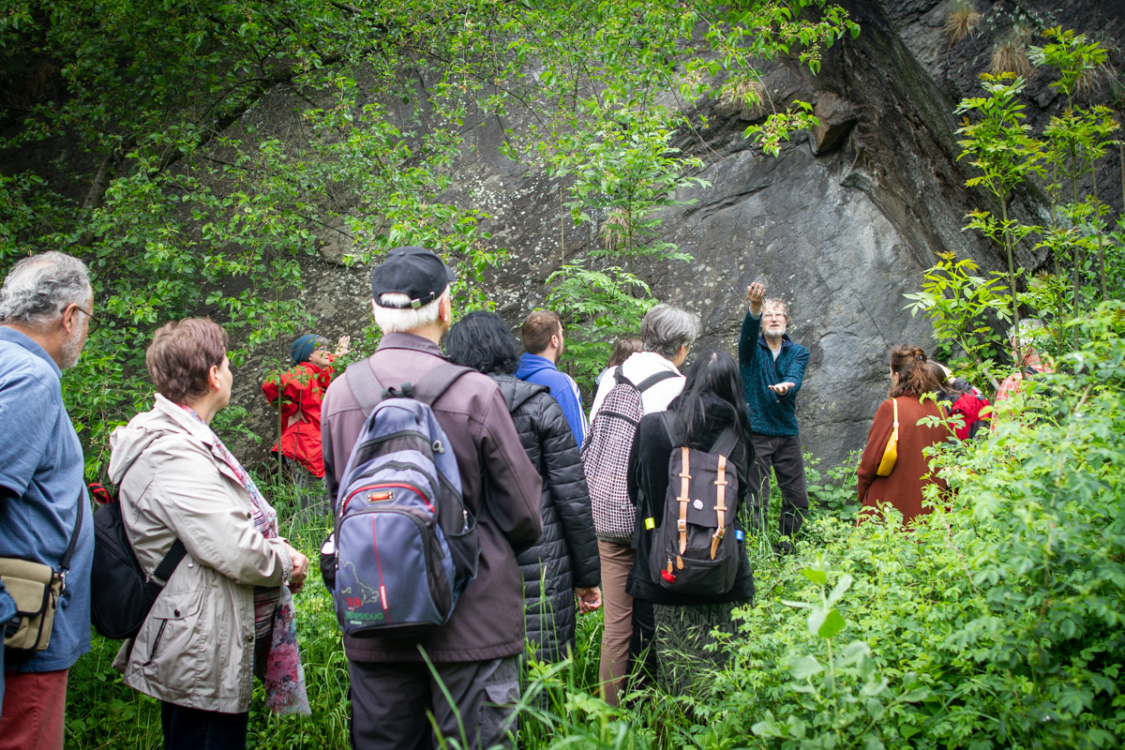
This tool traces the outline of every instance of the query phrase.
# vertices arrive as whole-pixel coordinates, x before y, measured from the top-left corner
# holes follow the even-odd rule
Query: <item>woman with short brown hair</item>
[[[276,514],[247,473],[209,426],[215,415],[228,404],[233,380],[226,352],[227,338],[222,328],[208,319],[187,319],[158,329],[145,359],[157,392],[153,410],[138,415],[111,436],[110,479],[119,486],[121,513],[139,564],[150,577],[178,539],[187,552],[168,579],[136,638],[125,641],[114,663],[128,685],[161,701],[165,747],[169,750],[244,748],[254,673],[265,681],[268,707],[283,713],[309,713],[297,645],[292,597],[304,582],[309,560],[279,536]]]
[[[917,516],[929,513],[931,509],[923,507],[923,488],[934,482],[945,490],[945,481],[932,475],[923,449],[947,440],[951,433],[946,427],[919,426],[919,421],[926,417],[940,418],[944,416],[940,406],[931,398],[923,402],[920,397],[939,389],[941,385],[928,366],[924,350],[912,345],[898,345],[891,350],[890,361],[891,383],[887,400],[880,405],[876,413],[858,471],[858,497],[862,505],[860,520],[874,516],[878,504],[888,504],[902,513],[904,524],[908,524]],[[897,460],[889,476],[878,476],[877,471],[897,420],[898,427]]]

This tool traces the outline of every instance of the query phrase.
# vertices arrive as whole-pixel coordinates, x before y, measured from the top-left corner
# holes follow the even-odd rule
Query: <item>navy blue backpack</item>
[[[437,366],[416,383],[384,388],[366,359],[347,368],[347,382],[367,417],[342,476],[335,514],[336,574],[333,594],[338,621],[346,636],[369,637],[416,635],[447,622],[461,593],[476,574],[480,550],[475,517],[464,504],[458,463],[447,438],[430,407],[459,377],[473,370],[450,364]]]

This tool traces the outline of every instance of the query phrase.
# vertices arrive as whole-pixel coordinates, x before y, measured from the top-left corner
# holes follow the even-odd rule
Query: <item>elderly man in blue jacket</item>
[[[739,344],[739,362],[745,397],[750,410],[752,441],[755,456],[750,478],[751,492],[757,490],[753,510],[755,527],[760,529],[767,509],[771,467],[776,474],[782,497],[782,506],[779,533],[789,538],[796,535],[808,510],[808,498],[796,412],[796,402],[809,358],[809,350],[793,342],[787,334],[788,307],[782,300],[765,298],[765,287],[758,282],[747,287],[749,309],[743,322]],[[783,541],[774,547],[780,552],[792,551],[791,541]]]
[[[560,405],[578,446],[582,446],[587,426],[587,421],[583,409],[579,390],[574,380],[557,369],[557,363],[566,348],[561,320],[556,313],[544,309],[532,312],[525,320],[521,332],[523,344],[527,352],[521,357],[519,370],[514,375],[521,380],[549,387],[551,395]]]

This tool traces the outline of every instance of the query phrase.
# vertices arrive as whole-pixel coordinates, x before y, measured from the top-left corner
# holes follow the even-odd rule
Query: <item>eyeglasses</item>
[[[92,335],[97,331],[100,326],[100,320],[91,313],[80,307],[76,307],[76,310],[81,312],[89,318],[88,329],[88,335]],[[60,312],[60,313],[66,310],[65,306]]]

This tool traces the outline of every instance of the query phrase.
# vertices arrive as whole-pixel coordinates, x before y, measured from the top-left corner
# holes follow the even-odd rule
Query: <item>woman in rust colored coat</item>
[[[898,345],[892,350],[890,361],[891,385],[887,400],[880,405],[876,413],[858,471],[858,497],[862,505],[860,521],[873,516],[879,503],[889,504],[903,514],[903,524],[908,524],[916,517],[931,511],[923,506],[923,487],[934,482],[945,490],[945,482],[931,474],[923,449],[947,440],[950,433],[946,427],[919,426],[918,422],[925,417],[943,417],[939,406],[932,398],[922,402],[918,396],[937,390],[940,386],[929,368],[924,351],[911,345]],[[890,476],[877,476],[876,472],[893,429],[895,400],[898,405],[899,432],[897,460]]]

